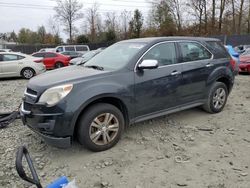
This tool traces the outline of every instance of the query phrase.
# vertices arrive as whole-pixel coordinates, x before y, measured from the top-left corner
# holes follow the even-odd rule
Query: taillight
[[[230,64],[233,70],[237,69],[236,68],[236,61],[233,59],[231,59],[230,62]]]
[[[37,60],[34,60],[35,63],[43,63],[43,60],[41,59]]]

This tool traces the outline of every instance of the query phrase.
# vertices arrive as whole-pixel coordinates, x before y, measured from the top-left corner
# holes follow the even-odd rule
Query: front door
[[[11,77],[12,76],[20,76],[20,68],[22,64],[22,61],[19,60],[19,56],[14,54],[2,54],[2,60],[4,61],[1,61],[2,75],[5,76]]]
[[[147,52],[142,58],[140,62],[144,60],[157,60],[159,64],[159,67],[155,69],[143,70],[137,70],[135,73],[135,94],[136,104],[135,102],[136,110],[136,117],[141,117],[148,114],[159,113],[172,108],[178,106],[179,102],[179,86],[181,82],[182,78],[181,71],[182,73],[181,65],[177,61],[176,46],[174,42],[164,42],[156,45]]]

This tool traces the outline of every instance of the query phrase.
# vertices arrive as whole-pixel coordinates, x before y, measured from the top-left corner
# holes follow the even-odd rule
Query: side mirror
[[[158,61],[156,60],[144,60],[138,65],[138,69],[154,69],[158,68]]]

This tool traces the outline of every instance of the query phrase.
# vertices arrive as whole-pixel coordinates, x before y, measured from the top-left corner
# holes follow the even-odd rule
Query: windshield
[[[146,45],[146,43],[130,42],[125,42],[121,43],[117,43],[104,50],[103,52],[97,55],[84,64],[84,66],[96,66],[103,67],[104,71],[106,69],[116,70],[120,69],[129,63],[129,62],[139,51],[141,49]]]

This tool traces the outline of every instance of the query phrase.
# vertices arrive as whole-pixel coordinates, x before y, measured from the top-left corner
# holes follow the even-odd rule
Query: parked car
[[[51,52],[38,52],[31,55],[35,57],[39,57],[43,58],[43,62],[46,67],[46,69],[50,69],[59,68],[66,66],[68,66],[69,65],[70,57],[57,53]]]
[[[84,64],[85,63],[96,55],[102,51],[103,50],[94,50],[90,51],[86,53],[80,57],[70,60],[69,65],[70,65]]]
[[[67,45],[63,46],[58,46],[55,48],[56,52],[60,53],[61,52],[70,51],[74,51],[78,52],[85,53],[89,51],[90,51],[89,46],[87,45]]]
[[[10,49],[0,49],[0,52],[12,52],[12,50]]]
[[[66,56],[68,56],[72,59],[79,57],[83,54],[82,53],[71,51],[67,51],[59,53],[62,54]]]
[[[43,48],[38,51],[39,52],[55,52],[56,51],[55,48]]]
[[[249,49],[250,47],[250,45],[239,45],[235,47],[234,46],[235,51],[239,53],[240,54],[244,53],[246,50],[247,49]]]
[[[236,65],[235,74],[238,74],[239,70],[240,58],[239,59],[240,55],[240,54],[234,50],[234,48],[230,45],[226,45],[225,47],[231,56],[236,62],[237,64]]]
[[[21,76],[26,79],[29,79],[36,75],[40,74],[46,71],[46,70],[41,58],[35,58],[29,55],[24,54],[20,53],[8,52],[0,52],[0,78],[7,77],[19,77]]]
[[[249,48],[245,50],[246,51],[239,55],[241,56],[245,56],[250,55],[250,48]]]
[[[250,73],[250,54],[246,53],[242,54],[240,57],[239,72],[240,73],[242,73],[247,72],[245,73]]]
[[[202,106],[208,113],[217,113],[223,110],[234,83],[234,71],[236,62],[231,57],[218,39],[187,37],[164,37],[160,38],[147,38],[127,40],[116,43],[94,57],[83,65],[71,66],[46,73],[29,81],[25,94],[25,98],[22,104],[20,112],[24,123],[51,144],[60,147],[70,147],[73,138],[77,138],[79,142],[92,151],[102,151],[111,148],[118,142],[125,127],[131,124],[193,107]]]

